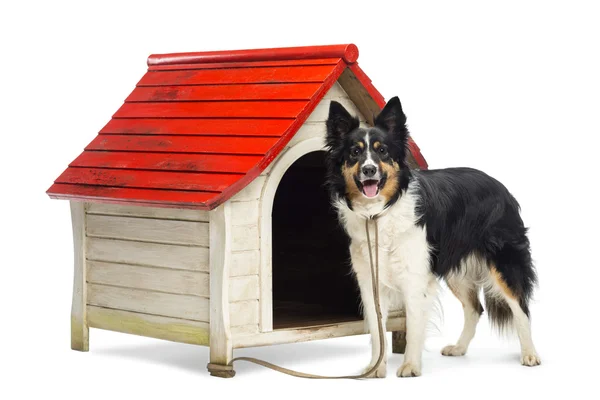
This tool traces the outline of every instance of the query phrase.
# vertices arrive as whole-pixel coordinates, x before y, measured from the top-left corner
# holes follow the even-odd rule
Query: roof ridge
[[[149,56],[147,62],[148,66],[182,64],[202,64],[211,63],[261,61],[315,59],[330,58],[342,58],[347,64],[352,64],[356,62],[359,54],[357,46],[353,44],[340,44],[336,45],[312,46],[254,49],[214,51],[159,54],[153,54]]]

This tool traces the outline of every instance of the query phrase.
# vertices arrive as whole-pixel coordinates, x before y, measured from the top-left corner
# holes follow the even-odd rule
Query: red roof
[[[98,135],[55,181],[47,192],[51,198],[152,206],[203,209],[213,209],[233,196],[260,174],[277,156],[298,130],[326,93],[345,71],[349,71],[380,110],[385,104],[385,100],[357,64],[358,50],[354,44],[345,45],[154,55],[148,57],[148,70],[121,107]],[[428,167],[415,143],[411,142],[411,151],[418,165],[424,169]]]

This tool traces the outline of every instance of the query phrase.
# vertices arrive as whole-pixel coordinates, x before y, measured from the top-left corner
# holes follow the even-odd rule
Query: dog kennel
[[[210,363],[228,364],[236,348],[313,340],[366,333],[360,310],[360,295],[349,265],[348,239],[338,222],[325,191],[324,150],[325,123],[330,101],[336,99],[368,125],[386,102],[356,62],[358,51],[355,45],[327,46],[153,55],[148,58],[148,70],[110,121],[57,179],[47,192],[51,198],[69,200],[71,205],[75,260],[71,327],[72,349],[87,351],[89,327],[210,346]],[[400,349],[405,325],[401,310],[393,310],[386,330],[395,332],[396,350]],[[414,142],[410,141],[412,168],[428,167]]]

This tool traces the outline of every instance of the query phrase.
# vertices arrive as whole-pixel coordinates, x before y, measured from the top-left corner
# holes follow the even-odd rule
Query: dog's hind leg
[[[491,320],[499,320],[500,325],[512,321],[518,335],[521,346],[521,363],[526,366],[535,366],[541,363],[532,339],[530,323],[530,317],[528,303],[536,278],[528,251],[510,246],[505,246],[494,258],[489,267],[489,283],[486,288],[486,303],[490,302],[497,307],[488,307]],[[500,319],[494,309],[505,309],[507,304],[510,310],[500,314],[507,314],[508,318]]]
[[[475,334],[477,325],[481,316],[483,309],[478,297],[479,286],[476,283],[469,279],[468,275],[462,276],[452,274],[446,281],[451,291],[458,299],[462,303],[464,315],[464,325],[460,337],[455,345],[449,345],[443,348],[441,352],[444,356],[462,356],[466,354],[469,345]]]

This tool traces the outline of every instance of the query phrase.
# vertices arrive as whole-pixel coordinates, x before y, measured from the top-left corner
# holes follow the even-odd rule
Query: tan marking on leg
[[[505,281],[501,274],[499,273],[494,265],[490,265],[490,273],[492,277],[504,294],[509,297],[517,301],[517,297],[508,286]]]
[[[379,168],[387,174],[387,179],[386,183],[383,188],[381,188],[380,194],[388,201],[397,193],[398,189],[398,173],[399,169],[397,169],[393,166],[389,164],[385,163],[380,163]]]

